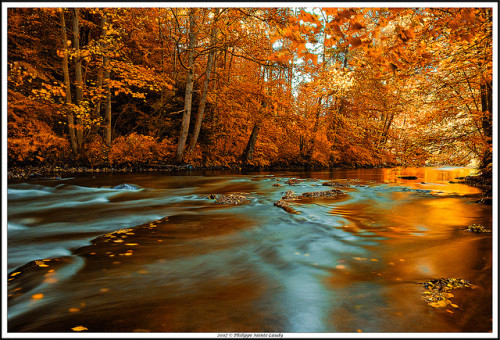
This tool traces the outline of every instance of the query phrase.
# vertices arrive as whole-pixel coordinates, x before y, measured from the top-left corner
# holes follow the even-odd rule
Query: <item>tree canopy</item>
[[[290,8],[34,8],[8,7],[8,158],[10,164],[71,163],[102,167],[150,164],[187,163],[200,166],[315,167],[447,164],[466,165],[476,160],[483,171],[492,171],[492,127],[493,9],[489,7],[467,8]]]

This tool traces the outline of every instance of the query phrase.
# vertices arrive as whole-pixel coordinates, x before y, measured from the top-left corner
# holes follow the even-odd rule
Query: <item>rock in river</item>
[[[331,189],[333,190],[324,191],[310,192],[306,192],[299,196],[299,198],[334,198],[344,193],[340,190],[336,189]]]
[[[212,194],[208,196],[210,197],[208,198],[215,199],[216,199],[215,203],[218,204],[234,204],[232,205],[244,204],[249,203],[249,201],[244,195],[238,194],[222,194],[217,196],[213,194]]]
[[[139,187],[135,185],[131,184],[123,183],[125,184],[122,184],[112,187],[112,189],[125,190],[134,191],[139,190]]]

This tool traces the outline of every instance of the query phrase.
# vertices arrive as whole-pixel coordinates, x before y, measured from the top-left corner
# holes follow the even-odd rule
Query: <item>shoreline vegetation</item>
[[[72,172],[174,171],[195,169],[322,169],[352,167],[422,166],[432,164],[477,165],[484,172],[490,172],[492,165],[492,54],[492,8],[420,8],[256,8],[31,8],[13,7],[8,9],[7,124],[9,178],[24,178],[46,172],[53,174]]]

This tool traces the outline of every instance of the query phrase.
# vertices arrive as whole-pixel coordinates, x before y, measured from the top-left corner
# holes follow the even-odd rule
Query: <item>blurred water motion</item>
[[[219,173],[172,176],[157,174],[123,175],[103,175],[58,181],[35,181],[8,185],[8,247],[9,293],[8,326],[10,332],[68,332],[80,325],[92,332],[410,332],[489,332],[492,328],[492,233],[472,234],[463,229],[473,222],[492,229],[492,207],[473,203],[480,190],[464,184],[450,184],[453,179],[471,174],[472,170],[463,168],[407,168],[403,169],[362,169],[328,172],[227,174]],[[470,280],[476,289],[453,292],[457,309],[432,309],[422,299],[423,290],[417,283],[438,277],[455,277]],[[288,189],[298,193],[331,189],[321,185],[327,179],[350,185],[342,198],[290,202],[300,214],[289,214],[273,205]],[[243,205],[218,205],[206,195],[244,192],[251,203]],[[139,190],[119,190],[112,187],[125,183],[137,185]],[[283,184],[289,178],[304,179],[295,185]],[[416,176],[418,180],[404,180],[400,176]]]

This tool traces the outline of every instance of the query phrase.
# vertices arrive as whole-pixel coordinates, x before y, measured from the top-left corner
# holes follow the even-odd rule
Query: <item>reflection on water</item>
[[[9,332],[67,332],[79,324],[94,332],[455,332],[489,332],[492,328],[492,233],[472,234],[463,230],[467,225],[476,223],[492,229],[492,207],[474,203],[478,188],[448,182],[471,173],[469,168],[417,168],[413,169],[361,169],[330,172],[191,175],[187,176],[141,175],[105,175],[61,181],[41,181],[8,185],[8,208]],[[457,291],[453,301],[460,309],[432,309],[421,298],[423,291],[417,283],[439,277],[455,277],[470,280],[476,289]],[[350,185],[341,198],[290,202],[300,214],[290,214],[272,205],[289,189],[298,194],[329,189],[322,184],[327,179]],[[246,192],[251,203],[241,206],[216,205],[207,194]],[[136,184],[139,190],[130,191],[112,188],[121,183]],[[306,179],[293,186],[284,184],[286,178]],[[404,179],[400,176],[417,176],[416,180]]]

